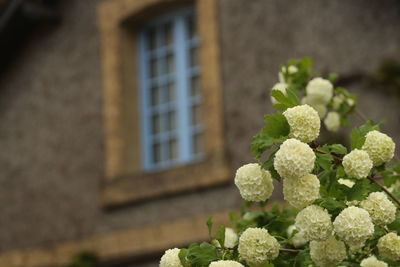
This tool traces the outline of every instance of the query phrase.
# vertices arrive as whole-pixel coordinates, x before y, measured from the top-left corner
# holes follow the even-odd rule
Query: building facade
[[[226,210],[237,210],[242,201],[233,183],[234,172],[240,165],[253,161],[248,144],[262,125],[262,115],[272,110],[268,91],[276,81],[280,65],[292,58],[311,57],[322,74],[334,71],[343,77],[343,83],[350,91],[360,94],[360,107],[369,117],[388,120],[386,130],[399,142],[398,95],[386,90],[384,85],[370,82],[384,60],[400,60],[400,2],[395,0],[375,1],[328,1],[318,0],[296,1],[261,0],[83,0],[59,1],[58,8],[62,21],[53,26],[40,25],[29,31],[1,70],[0,83],[0,226],[0,266],[58,266],[66,263],[76,255],[85,251],[95,254],[104,266],[157,266],[157,260],[166,248],[185,245],[207,238],[206,220],[212,213],[216,223],[227,222]],[[4,1],[3,14],[12,1]],[[278,192],[273,198],[281,198]]]

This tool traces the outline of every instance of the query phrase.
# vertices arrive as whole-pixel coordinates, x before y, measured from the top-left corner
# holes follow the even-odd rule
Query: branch
[[[332,153],[328,153],[317,149],[315,148],[313,148],[313,151],[323,154],[328,154],[330,155],[337,160],[342,161],[342,158],[341,158],[337,156]]]
[[[376,181],[373,177],[367,177],[371,182],[376,184],[388,195],[396,202],[399,207],[400,207],[400,200],[398,199],[382,185]]]
[[[301,250],[295,249],[280,248],[279,250],[285,252],[297,253],[301,252]]]

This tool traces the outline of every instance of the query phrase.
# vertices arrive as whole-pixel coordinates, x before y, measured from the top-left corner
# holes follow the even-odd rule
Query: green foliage
[[[216,240],[218,241],[222,248],[224,248],[225,244],[225,226],[219,226],[219,227],[216,234]]]
[[[73,257],[73,258],[70,263],[65,266],[67,267],[96,267],[99,262],[98,257],[94,254],[91,252],[82,252]]]
[[[217,252],[217,248],[209,243],[204,242],[199,245],[195,243],[190,245],[187,249],[181,249],[179,256],[181,262],[183,266],[188,267],[208,267],[211,262],[220,259]]]
[[[212,239],[212,228],[213,224],[212,217],[209,217],[206,223],[208,230],[209,239]]]
[[[280,91],[278,90],[273,90],[271,94],[276,100],[277,100],[278,104],[275,104],[274,107],[279,110],[283,111],[289,108],[296,106],[300,104],[300,102],[294,90],[294,89],[290,88],[290,87],[286,89],[287,96]]]
[[[373,124],[373,122],[371,121],[367,121],[366,123],[358,128],[353,129],[351,133],[351,146],[352,150],[357,149],[361,149],[365,141],[365,137],[368,132],[375,130],[379,130],[380,128],[379,124],[377,125]]]

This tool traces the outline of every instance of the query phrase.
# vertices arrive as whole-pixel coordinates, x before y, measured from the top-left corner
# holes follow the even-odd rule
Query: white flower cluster
[[[269,234],[267,230],[260,228],[247,228],[242,234],[239,239],[239,245],[238,250],[241,257],[250,265],[261,265],[266,263],[270,260],[275,259],[279,254],[279,250],[280,246],[278,242],[274,237]]]
[[[352,250],[356,250],[362,247],[367,239],[368,239],[373,235],[374,231],[374,226],[370,217],[369,213],[364,209],[352,206],[344,209],[335,219],[333,223],[334,229],[338,236],[352,248]]]
[[[264,201],[268,199],[271,195],[273,191],[274,187],[272,181],[271,174],[267,171],[263,170],[259,164],[255,163],[250,163],[252,164],[247,164],[239,168],[236,173],[235,179],[235,183],[238,188],[243,199],[250,201]]]
[[[276,90],[280,91],[285,95],[287,95],[286,88],[287,88],[287,84],[286,83],[278,82],[280,83],[276,83],[271,89],[271,91]],[[271,97],[271,101],[273,104],[277,104],[278,102],[272,95]]]
[[[164,254],[161,258],[159,266],[162,267],[183,267],[181,263],[178,254],[179,256],[180,249],[176,248],[172,248],[174,249],[170,249],[166,250]]]
[[[277,171],[281,177],[288,178],[296,178],[304,176],[310,173],[314,167],[316,157],[310,146],[296,139],[288,139],[281,145],[279,151],[275,154],[274,163],[274,167]]]
[[[362,146],[362,150],[366,151],[369,155],[370,158],[373,162],[373,166],[378,166],[382,164],[390,161],[394,156],[395,144],[391,138],[385,134],[375,130],[367,133],[364,145]]]
[[[350,188],[352,188],[354,186],[355,182],[351,180],[347,179],[340,178],[339,180],[338,178],[338,183],[346,186]]]
[[[314,103],[311,99],[306,96],[302,98],[302,104],[306,104],[310,106],[315,109],[318,113],[318,114],[321,119],[326,116],[327,108],[325,104],[318,103]]]
[[[219,261],[211,262],[209,266],[210,267],[245,267],[240,263],[235,261],[227,260],[221,260]]]
[[[340,126],[340,114],[334,111],[330,111],[332,112],[329,112],[324,120],[324,124],[325,124],[327,130],[332,132],[336,132],[339,130]]]
[[[310,255],[312,260],[319,266],[335,266],[343,261],[347,256],[345,244],[341,241],[336,240],[334,236],[330,236],[327,240],[321,241],[310,241]]]
[[[295,219],[295,224],[296,228],[300,231],[307,240],[311,240],[322,241],[327,239],[332,233],[332,226],[331,217],[329,213],[324,209],[320,207],[315,205],[311,205],[300,211],[297,215]]]
[[[227,248],[234,248],[238,240],[238,236],[234,230],[232,228],[226,227],[225,230],[225,235],[224,246]]]
[[[361,179],[367,177],[370,171],[373,166],[371,165],[373,164],[369,157],[368,153],[362,150],[355,149],[345,156],[343,158],[342,164],[344,168],[344,170],[349,177],[354,178]]]
[[[317,138],[319,134],[320,128],[320,119],[318,114],[316,110],[306,104],[307,105],[302,105],[293,107],[286,110],[283,114],[286,118],[290,127],[290,131],[289,136],[297,139],[303,142],[307,143],[311,142]]]
[[[361,267],[388,267],[388,264],[384,262],[379,260],[373,255],[369,257],[362,260],[360,264]]]
[[[396,235],[395,233],[391,232],[380,238],[377,245],[379,252],[379,253],[382,257],[386,257],[393,260],[397,261],[400,260],[400,236]]]
[[[369,213],[374,224],[382,226],[389,224],[395,220],[396,214],[396,207],[387,197],[385,193],[381,192],[372,192],[365,200],[360,203],[360,207],[364,209]]]
[[[287,235],[294,247],[296,247],[296,248],[304,246],[308,241],[304,236],[302,232],[298,232],[294,234],[293,233],[295,229],[296,231],[296,226],[294,225],[292,225],[288,227],[287,231]]]
[[[332,83],[328,80],[319,77],[311,80],[308,84],[306,88],[307,98],[314,103],[327,104],[328,104],[331,99],[333,95],[333,87]]]
[[[288,82],[290,81],[286,81],[283,74],[285,72],[291,74],[298,72],[298,68],[296,66],[292,65],[291,65],[287,67],[284,66],[278,74],[279,81],[282,83]]]
[[[304,176],[297,179],[283,179],[283,192],[284,198],[290,204],[296,208],[303,208],[311,204],[320,197],[319,191],[320,187],[320,183],[318,177],[313,174],[308,174]]]

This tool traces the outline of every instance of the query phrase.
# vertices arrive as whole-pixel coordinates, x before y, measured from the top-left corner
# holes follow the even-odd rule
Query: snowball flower
[[[296,229],[295,225],[292,225],[288,227],[287,231],[287,235],[294,247],[299,248],[297,247],[301,247],[307,243],[308,241],[304,236],[302,232],[298,232],[293,235],[294,230],[296,230]]]
[[[311,205],[300,211],[297,215],[295,221],[295,225],[298,230],[302,233],[307,240],[311,240],[322,241],[327,239],[332,233],[332,226],[331,217],[328,212],[324,209],[320,207],[315,205]]]
[[[330,236],[327,240],[323,241],[310,241],[310,255],[312,260],[319,266],[335,266],[343,261],[347,256],[345,244],[341,241],[336,240],[334,236]]]
[[[310,146],[296,139],[288,139],[281,145],[278,151],[275,155],[274,160],[274,167],[281,177],[288,178],[296,178],[304,176],[310,173],[314,167],[316,157]]]
[[[366,240],[372,236],[374,232],[374,226],[372,222],[371,218],[369,214],[366,210],[357,207],[351,206],[352,207],[345,208],[336,218],[333,223],[334,230],[340,238],[344,241],[354,250],[355,250],[363,246]]]
[[[164,254],[161,258],[159,266],[162,267],[183,267],[181,263],[178,254],[179,256],[180,249],[176,248],[172,249],[170,249],[166,250]]]
[[[321,119],[326,115],[327,109],[326,105],[324,104],[316,103],[312,102],[315,100],[310,98],[306,96],[302,98],[302,104],[307,104],[313,108],[317,111],[319,116]]]
[[[332,83],[328,80],[319,77],[311,80],[308,84],[306,88],[307,96],[322,104],[328,104],[332,97],[333,93],[333,87]]]
[[[235,261],[227,260],[221,260],[219,261],[211,262],[209,266],[210,267],[245,267],[240,263]]]
[[[360,264],[361,267],[388,267],[388,264],[384,262],[379,260],[373,255],[369,257],[362,260]]]
[[[324,121],[325,127],[326,127],[328,131],[335,132],[339,130],[340,126],[340,117],[339,113],[333,111],[328,113]]]
[[[272,87],[271,92],[274,90],[276,90],[280,91],[285,95],[287,95],[286,91],[287,85],[286,83],[280,82],[281,83],[277,83]],[[276,104],[279,102],[272,96],[271,95],[271,100],[272,104]]]
[[[350,188],[352,188],[354,186],[355,182],[348,179],[346,179],[340,178],[339,180],[338,178],[338,183],[346,186]]]
[[[361,202],[360,207],[368,211],[373,222],[375,224],[383,226],[384,225],[389,224],[395,220],[396,214],[396,207],[387,197],[385,193],[381,192],[373,192],[369,194],[366,200]]]
[[[280,246],[278,242],[274,237],[270,235],[266,229],[258,228],[247,228],[242,234],[239,239],[239,244],[238,251],[241,257],[250,265],[262,265],[266,263],[271,260],[275,259],[279,254],[279,250]]]
[[[283,74],[284,72],[288,72],[290,74],[296,73],[298,70],[298,68],[296,66],[292,65],[287,68],[284,65],[281,70],[278,74],[279,80],[281,82],[285,82],[284,76]]]
[[[283,179],[283,189],[284,199],[290,203],[290,204],[296,208],[303,208],[311,204],[320,197],[319,191],[320,187],[320,183],[318,178],[313,174],[308,174],[304,176],[297,179]]]
[[[394,156],[395,144],[392,139],[387,135],[378,131],[374,130],[367,133],[364,145],[362,146],[362,150],[366,151],[369,155],[370,158],[373,162],[373,166],[378,166],[382,164],[390,161]]]
[[[231,228],[227,228],[229,227],[225,228],[225,235],[224,246],[227,248],[231,248],[235,247],[236,244],[238,240],[238,237],[235,231]]]
[[[255,163],[250,163],[252,164],[247,164],[239,168],[236,173],[235,179],[235,183],[238,188],[243,199],[250,201],[264,201],[268,199],[271,195],[273,191],[274,187],[272,181],[271,174],[267,171],[263,170],[259,164]]]
[[[333,109],[338,110],[343,102],[345,98],[343,95],[337,95],[333,97],[332,101],[332,105]]]
[[[373,165],[373,164],[369,156],[366,152],[362,150],[354,149],[354,150],[350,152],[350,153],[343,157],[343,161],[342,162],[344,169],[345,173],[350,177],[360,179],[367,177]]]
[[[385,257],[395,261],[400,260],[400,236],[396,235],[395,233],[391,232],[380,238],[377,245],[379,252],[379,254],[383,257]]]
[[[297,139],[303,142],[307,143],[311,142],[317,138],[319,134],[320,128],[320,119],[317,111],[308,105],[307,104],[303,105],[297,106],[287,109],[283,114],[287,120],[290,127],[290,131],[289,136]]]

